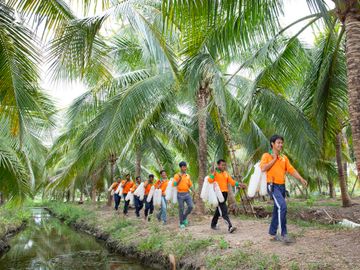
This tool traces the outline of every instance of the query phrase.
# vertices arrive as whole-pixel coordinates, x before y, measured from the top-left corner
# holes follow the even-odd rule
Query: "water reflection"
[[[59,269],[74,269],[78,270],[85,269],[108,269],[137,270],[148,269],[133,262],[117,255],[109,253],[103,246],[90,236],[76,232],[55,218],[51,217],[44,209],[36,208],[31,211],[33,211],[33,221],[28,225],[26,229],[10,240],[11,250],[0,259],[0,269],[34,269],[38,270]]]

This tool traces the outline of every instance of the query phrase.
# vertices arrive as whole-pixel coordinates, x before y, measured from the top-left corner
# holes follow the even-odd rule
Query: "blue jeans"
[[[272,235],[276,235],[278,227],[279,225],[280,227],[280,231],[282,236],[286,235],[287,233],[286,219],[287,207],[285,199],[285,185],[283,185],[273,184],[272,191],[272,197],[274,201],[274,207],[273,209],[272,218],[269,230],[269,234]],[[268,185],[268,190],[270,187],[270,185]]]
[[[180,224],[183,224],[184,220],[186,220],[188,215],[190,214],[193,208],[193,204],[192,199],[189,193],[190,192],[179,192],[177,195],[179,210],[179,220]],[[185,207],[184,203],[186,203],[187,207],[185,212]]]
[[[145,212],[145,217],[149,217],[147,216],[153,214],[154,208],[153,201],[153,197],[150,202],[147,202],[147,195],[144,196],[145,205],[145,209],[144,214]]]
[[[135,195],[134,196],[135,212],[137,217],[141,216],[140,215],[140,211],[143,207],[143,202],[144,201],[140,200],[140,197]]]
[[[162,196],[161,199],[161,207],[159,213],[158,212],[157,217],[159,221],[162,220],[165,224],[167,221],[167,212],[166,214],[167,209],[167,205],[166,201],[165,196]]]
[[[119,205],[121,200],[121,196],[120,195],[115,193],[113,196],[114,196],[115,210],[118,210]]]

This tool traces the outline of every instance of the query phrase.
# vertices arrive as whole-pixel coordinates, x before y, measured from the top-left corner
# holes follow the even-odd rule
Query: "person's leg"
[[[120,201],[120,196],[118,194],[114,194],[114,200],[115,206],[115,210],[118,210],[119,205]]]
[[[140,201],[138,196],[134,196],[134,197],[135,213],[138,218],[140,215],[139,210],[140,212]]]
[[[225,199],[223,203],[219,203],[219,207],[220,214],[226,223],[227,223],[229,231],[232,227],[232,224],[228,215],[228,208],[226,202],[227,202],[227,198],[228,194],[227,192],[223,192],[224,199]]]
[[[145,218],[149,215],[148,214],[150,207],[149,203],[147,201],[147,196],[145,196],[144,199],[145,204],[145,208],[144,212]]]
[[[273,236],[275,236],[277,233],[277,231],[279,223],[279,217],[277,204],[274,199],[273,190],[274,190],[274,186],[273,185],[271,192],[268,193],[271,194],[271,196],[274,202],[273,210],[272,214],[272,218],[269,229],[269,234]],[[270,187],[272,186],[268,185],[268,189],[272,188]]]
[[[167,221],[167,205],[165,196],[162,196],[161,201],[161,219],[165,224]]]
[[[219,207],[216,207],[216,210],[212,219],[211,224],[211,228],[215,229],[217,225],[219,216],[220,216]]]
[[[154,210],[154,208],[153,199],[152,199],[149,204],[150,204],[150,215],[152,215]]]
[[[124,201],[125,203],[124,204],[123,213],[126,215],[128,213],[128,209],[130,201],[126,201],[125,199],[127,194],[123,194]]]
[[[187,216],[192,212],[193,208],[193,204],[191,196],[188,192],[185,197],[185,201],[187,205],[186,212],[185,210],[184,216],[184,220],[187,220]]]
[[[281,234],[282,236],[287,235],[287,217],[286,219],[287,211],[286,196],[286,192],[285,185],[280,187],[281,194],[282,196],[280,200],[281,211],[280,216],[281,214]]]
[[[178,193],[177,199],[178,199],[179,221],[180,225],[182,225],[184,220],[184,202],[183,195],[180,193]]]
[[[280,226],[280,231],[282,236],[286,234],[287,233],[286,224],[286,213],[287,209],[285,199],[283,195],[282,186],[275,185],[273,191],[273,195],[274,203],[276,206],[276,211],[275,218],[273,217],[274,224],[273,225],[273,221],[270,227],[270,233],[271,235],[275,235],[277,230],[277,227]],[[275,211],[275,205],[274,207],[274,213]]]

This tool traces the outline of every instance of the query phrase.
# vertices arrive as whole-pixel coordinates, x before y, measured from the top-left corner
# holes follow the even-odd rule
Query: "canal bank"
[[[19,207],[13,208],[2,206],[0,209],[0,257],[10,249],[9,240],[15,235],[21,231],[25,229],[27,223],[31,217],[31,212],[27,209]]]
[[[10,239],[9,242],[11,249],[0,258],[0,270],[15,269],[19,270],[26,269],[46,269],[75,269],[79,270],[84,269],[111,269],[140,270],[149,269],[149,267],[140,264],[131,259],[126,258],[108,250],[103,243],[84,233],[72,229],[67,224],[52,216],[44,208],[31,208],[31,217],[25,229]]]

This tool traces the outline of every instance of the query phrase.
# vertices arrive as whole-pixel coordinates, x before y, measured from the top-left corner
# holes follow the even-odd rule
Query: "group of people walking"
[[[261,170],[266,173],[268,194],[274,201],[274,207],[269,232],[272,240],[286,242],[290,241],[287,235],[286,218],[286,214],[287,210],[285,196],[285,177],[287,172],[306,186],[307,183],[294,168],[290,163],[288,158],[282,153],[284,138],[278,135],[275,135],[270,138],[270,151],[263,154],[260,163]],[[187,163],[183,161],[179,163],[179,172],[175,174],[172,181],[169,180],[165,171],[160,170],[160,180],[154,181],[154,175],[150,174],[144,184],[145,191],[143,199],[140,196],[134,195],[135,212],[137,217],[140,217],[140,213],[145,203],[144,215],[145,219],[149,220],[154,211],[154,207],[153,198],[147,199],[153,186],[157,189],[161,190],[161,200],[159,212],[157,214],[157,219],[165,224],[167,223],[167,206],[166,191],[169,184],[177,190],[177,200],[179,212],[179,227],[184,228],[189,225],[188,217],[194,207],[193,201],[190,192],[194,193],[193,184],[189,174],[187,174]],[[246,185],[240,182],[235,181],[226,170],[226,164],[225,160],[221,159],[217,161],[217,165],[208,176],[208,181],[210,184],[216,182],[223,196],[223,200],[219,202],[212,219],[210,227],[214,230],[219,230],[218,221],[221,216],[226,223],[228,228],[228,232],[232,233],[236,231],[236,227],[232,224],[228,214],[227,202],[229,185],[245,189]],[[110,188],[114,193],[115,210],[117,211],[122,197],[124,200],[124,207],[123,211],[124,215],[128,215],[129,200],[125,200],[129,192],[136,194],[136,189],[143,183],[139,175],[134,182],[132,181],[127,173],[125,181],[118,177],[116,182],[113,183]],[[122,188],[122,195],[115,193],[120,184]]]

